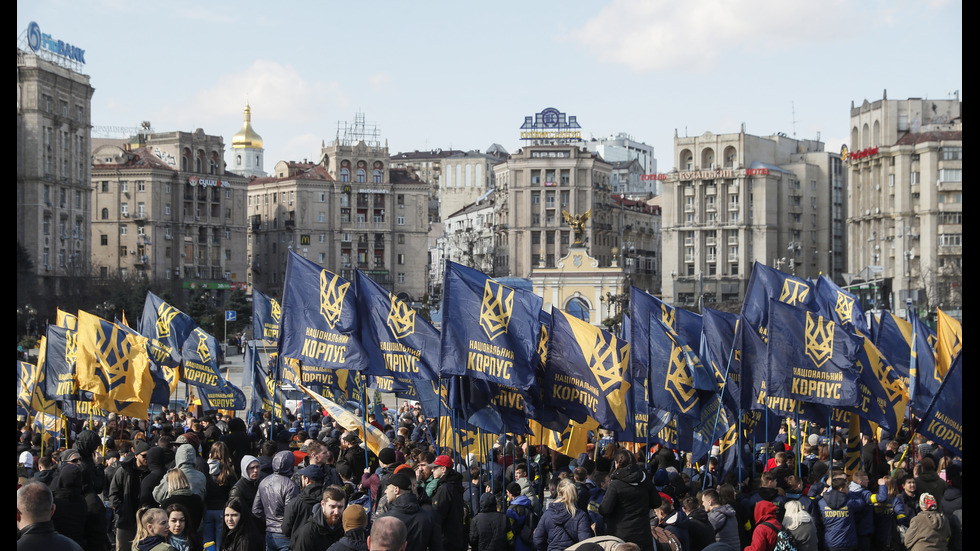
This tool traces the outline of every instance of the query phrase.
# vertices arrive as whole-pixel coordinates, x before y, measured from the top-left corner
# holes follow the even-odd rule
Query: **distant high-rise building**
[[[31,40],[30,48],[17,50],[17,79],[16,210],[17,240],[31,264],[18,265],[18,303],[31,303],[44,315],[52,313],[59,300],[71,295],[80,296],[84,289],[82,283],[91,273],[89,260],[91,248],[90,231],[91,218],[90,193],[91,100],[94,92],[89,76],[78,72],[79,63],[54,54],[47,55]]]
[[[906,305],[934,314],[937,307],[959,318],[962,304],[963,248],[963,157],[962,102],[958,99],[935,100],[918,98],[888,100],[886,94],[883,99],[850,106],[850,146],[844,155],[849,183],[847,205],[848,272],[859,284],[854,290],[868,307],[885,308],[904,313]]]

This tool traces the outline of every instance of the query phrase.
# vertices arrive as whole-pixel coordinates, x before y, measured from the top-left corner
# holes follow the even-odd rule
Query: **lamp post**
[[[25,334],[29,336],[32,335],[32,328],[37,311],[31,304],[26,304],[26,305],[17,309],[18,317],[25,317]]]

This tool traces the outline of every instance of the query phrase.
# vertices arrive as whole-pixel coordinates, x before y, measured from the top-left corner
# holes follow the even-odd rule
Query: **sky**
[[[659,173],[674,169],[673,137],[738,132],[744,123],[747,134],[765,136],[781,133],[801,139],[821,139],[832,152],[847,144],[850,106],[879,100],[886,89],[888,99],[962,97],[962,3],[954,0],[804,0],[697,0],[431,1],[377,0],[369,2],[174,1],[151,5],[119,0],[17,0],[18,47],[26,48],[26,29],[33,20],[43,32],[85,50],[82,72],[91,78],[93,137],[123,137],[97,134],[100,127],[136,127],[149,120],[155,132],[203,130],[224,137],[227,161],[232,137],[241,129],[246,100],[251,107],[253,129],[264,139],[266,173],[280,160],[318,159],[320,147],[359,115],[386,140],[391,154],[440,148],[484,151],[495,142],[514,154],[521,146],[520,127],[526,117],[550,107],[577,117],[585,138],[623,133],[654,147]]]

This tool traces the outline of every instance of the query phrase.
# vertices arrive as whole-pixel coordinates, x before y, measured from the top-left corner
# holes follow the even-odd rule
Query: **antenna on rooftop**
[[[791,102],[792,116],[792,120],[793,138],[796,139],[796,129],[795,108],[795,102]]]

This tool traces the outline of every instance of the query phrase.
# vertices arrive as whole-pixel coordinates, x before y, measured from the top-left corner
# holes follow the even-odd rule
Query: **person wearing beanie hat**
[[[384,500],[385,490],[389,478],[401,467],[411,470],[411,468],[403,464],[403,461],[399,461],[397,457],[396,450],[392,448],[382,448],[378,454],[378,459],[381,466],[380,473],[376,475],[372,474],[372,477],[377,476],[377,485],[376,489],[372,488],[373,492],[372,501],[373,512],[376,512],[382,500]]]
[[[904,541],[906,548],[910,551],[927,551],[947,549],[951,534],[951,530],[949,522],[945,515],[939,512],[936,498],[928,492],[924,492],[919,496],[920,513],[913,517],[905,534]]]
[[[172,454],[168,449],[155,446],[147,450],[146,460],[147,472],[141,481],[140,488],[139,507],[156,507],[160,504],[153,497],[152,492],[165,476],[168,464],[172,459]]]
[[[405,525],[407,532],[407,546],[405,551],[415,551],[438,550],[442,548],[442,533],[434,507],[421,507],[418,496],[415,492],[415,484],[414,471],[394,473],[389,479],[385,492],[387,500],[387,510],[375,517],[375,526],[382,518],[395,517]],[[458,528],[462,530],[462,522]],[[465,541],[460,543],[465,545]]]
[[[367,511],[360,505],[356,504],[352,504],[345,509],[342,518],[342,523],[344,534],[340,540],[329,547],[327,551],[367,551]]]
[[[149,474],[149,454],[150,448],[144,441],[138,441],[131,452],[121,459],[112,479],[109,484],[108,500],[116,518],[116,541],[117,549],[129,549],[136,534],[137,525],[136,521],[137,511],[141,508],[143,481]]]
[[[512,541],[514,551],[533,551],[533,532],[537,522],[533,500],[528,496],[523,494],[521,484],[513,482],[506,487],[508,502],[508,506],[505,513],[508,519],[508,531],[514,535]],[[483,503],[481,497],[481,513]]]

